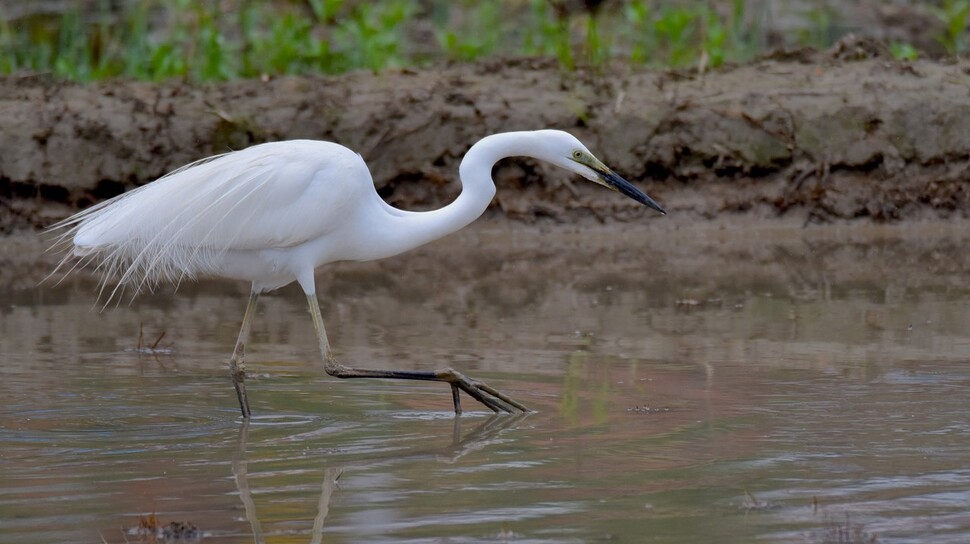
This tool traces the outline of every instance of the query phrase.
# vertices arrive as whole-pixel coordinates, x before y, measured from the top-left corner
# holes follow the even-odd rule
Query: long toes
[[[461,386],[462,390],[469,394],[479,402],[492,409],[495,413],[502,412],[510,414],[515,412],[515,408],[500,398],[492,394],[487,390],[491,388],[480,382],[475,380],[466,380],[466,382]]]
[[[522,412],[527,412],[531,411],[529,408],[504,394],[485,383],[477,383],[478,387],[484,391],[501,400]]]
[[[530,411],[527,407],[512,399],[485,383],[470,378],[451,368],[440,370],[439,375],[451,383],[454,388],[456,386],[496,413],[503,412],[511,414],[517,411],[524,412]],[[459,406],[456,402],[456,413],[459,413],[457,407]]]
[[[492,398],[483,393],[478,387],[469,383],[465,382],[459,384],[459,387],[468,394],[492,410],[497,413],[502,412],[506,412],[511,413],[510,407],[501,401],[495,398]]]
[[[451,386],[453,398],[454,410],[456,415],[461,415],[462,411],[460,395],[460,390],[457,384],[451,382]]]

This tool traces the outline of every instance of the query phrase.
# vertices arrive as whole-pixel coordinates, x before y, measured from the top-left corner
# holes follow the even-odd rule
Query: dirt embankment
[[[777,55],[749,65],[706,73],[565,73],[545,61],[498,61],[378,74],[356,73],[334,78],[290,78],[200,86],[119,82],[82,86],[21,77],[0,81],[0,230],[46,225],[76,209],[149,181],[193,159],[270,140],[308,138],[337,141],[360,152],[372,169],[376,185],[389,202],[411,209],[441,206],[457,193],[457,166],[466,148],[482,136],[501,131],[556,127],[574,132],[605,162],[649,192],[672,213],[697,219],[729,212],[813,220],[866,217],[882,220],[970,215],[970,61],[901,63],[889,59],[878,45],[848,41],[829,52]],[[532,160],[516,159],[502,162],[494,171],[499,189],[492,211],[516,218],[552,217],[566,222],[588,217],[634,219],[647,213],[634,203]]]

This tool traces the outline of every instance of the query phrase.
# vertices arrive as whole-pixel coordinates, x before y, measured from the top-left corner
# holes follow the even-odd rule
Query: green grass
[[[0,22],[0,74],[37,72],[82,82],[114,78],[157,80],[176,78],[199,82],[291,74],[332,74],[361,69],[377,71],[391,67],[420,66],[444,60],[468,61],[488,56],[546,56],[554,58],[566,69],[616,64],[676,68],[698,66],[715,67],[726,62],[744,62],[759,53],[765,37],[742,0],[712,2],[634,1],[606,3],[597,13],[563,11],[562,3],[545,0],[379,0],[296,0],[272,2],[253,0],[143,0],[126,4],[123,11],[112,11],[107,0],[97,10]],[[938,16],[950,25],[941,40],[956,52],[963,49],[963,35],[957,27],[966,20],[965,0],[946,1]],[[827,12],[808,17],[810,27],[795,45],[820,45],[831,22]]]
[[[944,26],[944,30],[937,38],[950,55],[958,55],[966,52],[967,45],[966,40],[966,27],[970,13],[970,0],[942,0],[941,6],[932,8],[934,13]]]

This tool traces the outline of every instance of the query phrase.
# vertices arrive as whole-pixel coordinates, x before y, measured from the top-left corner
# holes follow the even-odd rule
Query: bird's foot
[[[234,383],[242,417],[247,421],[251,416],[251,410],[249,406],[248,397],[246,393],[245,382],[239,381]]]
[[[509,414],[519,412],[524,413],[532,411],[530,409],[487,384],[478,380],[472,379],[451,368],[446,368],[435,373],[441,381],[445,381],[451,384],[455,411],[458,416],[462,413],[459,391],[463,391],[497,413],[504,412]]]
[[[248,397],[246,391],[245,382],[246,372],[244,368],[244,364],[234,356],[230,361],[230,372],[243,419],[249,419],[251,416],[251,410],[249,406]]]

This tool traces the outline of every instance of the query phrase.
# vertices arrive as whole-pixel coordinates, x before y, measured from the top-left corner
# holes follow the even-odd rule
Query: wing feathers
[[[73,257],[95,263],[104,283],[117,276],[120,284],[109,294],[108,301],[126,286],[134,290],[151,289],[164,280],[177,282],[200,275],[218,274],[222,257],[228,252],[294,247],[325,234],[339,224],[345,210],[362,189],[373,193],[373,182],[360,156],[334,143],[301,140],[258,145],[244,150],[206,158],[180,168],[151,183],[94,206],[51,226],[51,231],[60,231],[54,245],[70,249],[58,269]]]

